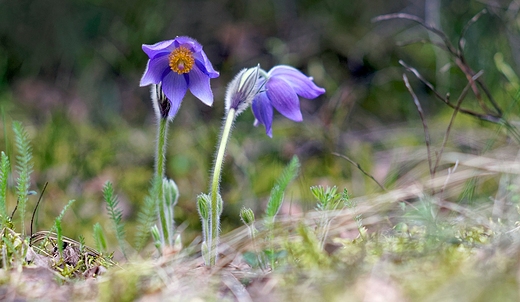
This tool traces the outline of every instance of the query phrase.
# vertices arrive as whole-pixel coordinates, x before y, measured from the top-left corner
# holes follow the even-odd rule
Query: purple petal
[[[213,102],[213,95],[210,84],[210,78],[197,67],[194,67],[189,73],[189,88],[193,95],[199,99],[204,103],[209,106],[211,106]]]
[[[297,95],[288,83],[282,79],[275,77],[268,79],[266,86],[266,92],[269,99],[273,107],[277,109],[281,114],[292,120],[297,122],[302,121],[302,115],[300,111],[299,100]]]
[[[180,75],[174,72],[171,72],[166,75],[162,81],[162,88],[164,93],[171,103],[171,109],[170,107],[169,117],[174,117],[180,107],[182,100],[186,93],[188,87],[184,75]]]
[[[194,52],[195,53],[202,51],[202,45],[199,43],[194,39],[190,37],[184,36],[177,36],[174,40],[174,44],[175,48],[178,48],[179,46],[183,46],[188,48]]]
[[[146,86],[152,84],[157,84],[161,81],[163,76],[169,68],[168,57],[167,55],[162,55],[164,56],[157,57],[148,61],[145,71],[141,79],[140,84],[141,87]]]
[[[174,40],[165,40],[167,41],[163,41],[150,45],[144,44],[142,45],[142,49],[148,56],[151,59],[155,58],[158,54],[166,53],[170,53],[174,48],[173,43],[174,45]]]
[[[257,95],[257,96],[253,101],[251,107],[254,115],[256,119],[255,126],[259,124],[263,124],[266,130],[266,134],[270,137],[272,137],[272,130],[273,110],[270,101],[265,92]]]
[[[292,67],[284,65],[280,65],[271,69],[268,74],[271,77],[284,79],[293,89],[297,94],[305,98],[309,99],[313,99],[322,94],[325,93],[325,89],[317,86],[313,81],[312,77],[308,77],[302,73],[298,70]]]
[[[219,72],[215,71],[210,61],[203,50],[199,52],[195,53],[195,57],[197,66],[205,73],[211,78],[216,78],[219,76]]]

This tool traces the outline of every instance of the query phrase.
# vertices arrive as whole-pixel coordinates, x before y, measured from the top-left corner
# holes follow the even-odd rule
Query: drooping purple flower
[[[262,79],[264,87],[262,91],[254,98],[252,105],[252,110],[255,117],[255,125],[264,124],[268,136],[272,137],[272,133],[273,107],[283,115],[292,120],[298,122],[302,121],[302,115],[300,109],[299,96],[309,99],[313,99],[324,93],[325,89],[317,86],[313,81],[313,77],[308,77],[295,68],[284,65],[277,65],[268,72],[266,77]]]
[[[213,102],[213,95],[210,84],[210,78],[215,78],[219,76],[218,72],[214,70],[212,65],[205,53],[202,49],[202,45],[192,38],[184,36],[179,36],[174,39],[160,42],[152,45],[143,44],[142,48],[149,58],[146,68],[140,82],[140,86],[144,86],[161,83],[163,92],[170,102],[170,109],[168,115],[171,119],[175,116],[188,89],[190,90],[192,94],[206,104],[211,106]]]

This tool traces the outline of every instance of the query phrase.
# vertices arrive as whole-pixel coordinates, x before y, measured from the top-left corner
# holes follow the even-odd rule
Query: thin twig
[[[48,184],[48,182],[46,182],[42,190],[32,214],[30,226],[30,237],[29,246],[31,246],[32,237],[33,233],[33,225],[34,219],[36,215],[36,212],[39,206],[42,199],[44,193]]]
[[[485,113],[483,114],[461,108],[458,109],[461,112],[489,122],[498,123],[502,123],[502,111],[484,83],[479,78],[474,82],[471,80],[475,74],[467,63],[463,53],[463,38],[470,26],[479,20],[481,16],[487,12],[487,10],[482,10],[466,23],[459,38],[457,48],[455,48],[446,35],[440,30],[428,24],[422,19],[416,16],[404,13],[398,13],[394,14],[382,15],[372,19],[372,22],[377,22],[396,19],[402,19],[412,21],[418,23],[427,30],[433,33],[441,38],[444,45],[430,41],[434,45],[446,51],[452,55],[456,64],[465,75],[468,81],[472,82],[471,87],[475,95],[480,106]],[[450,103],[448,99],[444,97],[436,91],[431,83],[427,81],[414,69],[400,61],[400,64],[412,72],[426,85],[434,92],[437,97],[453,109],[455,109],[454,105]],[[495,114],[487,107],[483,100],[478,87],[482,89],[495,111]]]
[[[465,25],[462,31],[458,41],[458,55],[456,61],[456,63],[466,76],[471,85],[471,87],[482,109],[486,112],[490,111],[483,101],[480,93],[476,85],[474,80],[470,79],[475,75],[467,63],[463,55],[463,51],[464,45],[463,46],[464,37],[467,31],[474,23],[478,21],[483,14],[487,13],[487,9],[483,9],[469,20]],[[494,101],[490,95],[491,94],[486,94],[488,98],[497,111],[500,112]],[[486,86],[478,80],[478,82],[479,86]]]
[[[463,40],[465,35],[467,31],[471,26],[472,25],[478,21],[482,15],[483,15],[487,13],[487,9],[483,9],[469,20],[464,27],[459,38],[458,43],[459,52],[462,53],[463,51]]]
[[[438,92],[437,91],[434,86],[421,75],[418,70],[412,67],[407,64],[402,60],[399,60],[399,64],[403,66],[406,69],[411,72],[424,84],[436,95],[438,99],[442,101],[451,107],[453,106],[449,101],[448,99],[444,97]]]
[[[457,160],[453,168],[448,168],[448,174],[444,183],[440,191],[441,197],[444,192],[448,184],[452,174],[456,171],[457,167],[458,167],[459,161]]]
[[[399,63],[406,69],[411,72],[425,85],[434,93],[436,97],[451,108],[454,109],[457,107],[451,103],[447,97],[443,97],[434,87],[431,83],[424,78],[416,69],[408,65],[403,61],[399,59]],[[484,114],[478,113],[474,111],[462,108],[459,108],[459,111],[465,114],[472,116],[481,120],[486,121],[493,123],[503,123],[503,119],[500,115],[498,116],[491,114]]]
[[[482,79],[477,79],[476,81],[477,83],[484,92],[495,109],[499,117],[502,117],[503,113],[500,107],[499,107],[491,93],[487,87],[481,80]]]
[[[453,112],[449,123],[445,134],[444,139],[439,152],[437,155],[436,161],[434,166],[433,167],[433,175],[435,176],[436,171],[438,167],[443,152],[448,140],[449,134],[455,118],[457,114],[458,113],[463,100],[464,100],[468,92],[471,85],[471,83],[468,83],[465,87],[461,93],[461,94],[458,99],[457,104]],[[483,74],[483,71],[479,71],[472,79],[475,80]]]
[[[449,52],[449,51],[446,46],[446,45],[428,40],[424,39],[414,39],[416,40],[411,40],[403,42],[396,42],[396,45],[399,46],[406,46],[419,43],[424,44],[430,44],[435,46],[447,52]]]
[[[377,181],[373,176],[369,174],[356,162],[352,160],[348,157],[344,155],[334,152],[331,153],[331,154],[342,158],[348,161],[352,164],[356,166],[360,171],[368,177],[372,179],[382,190],[386,192],[387,190],[384,186]]]
[[[470,84],[474,94],[480,107],[481,107],[484,112],[490,112],[489,108],[487,106],[482,99],[481,93],[480,92],[475,81],[472,80],[474,73],[473,71],[467,64],[464,57],[460,56],[455,59],[455,63],[464,74],[466,78]]]
[[[433,179],[434,176],[434,172],[432,164],[431,151],[430,144],[431,142],[428,128],[425,119],[423,110],[421,105],[407,78],[406,74],[403,73],[403,78],[405,85],[413,99],[415,105],[416,105],[420,118],[422,122],[425,135],[425,140],[427,152],[428,162],[430,174]]]
[[[446,35],[440,30],[434,27],[429,25],[422,19],[416,16],[404,13],[397,13],[391,14],[383,15],[376,17],[371,20],[373,23],[383,21],[395,19],[404,19],[416,22],[425,28],[441,38],[446,46],[449,52],[453,54],[457,54],[458,53],[451,43]]]

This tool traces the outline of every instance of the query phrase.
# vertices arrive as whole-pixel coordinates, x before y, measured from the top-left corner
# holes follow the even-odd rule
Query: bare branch
[[[352,164],[356,166],[362,173],[373,180],[383,191],[387,191],[387,189],[382,185],[371,175],[366,172],[359,164],[352,160],[348,157],[344,155],[334,152],[330,153],[341,158],[342,158],[348,161]]]
[[[437,92],[434,86],[421,75],[418,70],[406,64],[403,60],[399,60],[399,64],[403,66],[406,69],[411,72],[424,84],[434,93],[437,97],[438,98],[445,103],[451,106],[451,105],[447,98],[444,98],[441,94]]]
[[[488,98],[488,99],[492,104],[496,111],[498,116],[502,117],[503,113],[501,109],[496,102],[493,97],[486,85],[480,80],[482,79],[477,79],[476,81],[477,83],[481,88],[484,92]]]
[[[487,11],[485,8],[478,13],[471,19],[467,22],[463,29],[459,38],[458,43],[459,52],[462,53],[463,51],[463,40],[466,33],[469,28],[470,27],[479,20],[481,16],[487,13]]]
[[[452,45],[445,33],[433,26],[429,25],[422,19],[416,16],[404,13],[399,13],[383,15],[373,18],[371,22],[377,22],[389,20],[400,19],[412,21],[418,23],[427,30],[442,38],[442,43],[438,43],[430,42],[434,45],[446,51],[452,55],[456,64],[465,75],[470,85],[479,105],[485,113],[483,114],[461,108],[457,109],[461,112],[489,122],[498,123],[502,122],[502,111],[486,86],[479,78],[477,81],[472,80],[475,74],[466,61],[463,52],[463,39],[468,29],[484,15],[488,11],[484,9],[477,14],[466,23],[459,38],[457,48]],[[400,64],[415,74],[417,78],[430,88],[434,92],[437,97],[453,109],[457,107],[450,103],[447,97],[445,98],[435,90],[432,84],[427,81],[414,69],[400,61]],[[479,87],[480,87],[493,107],[495,112],[490,109],[483,100]]]
[[[403,78],[405,85],[413,99],[422,122],[425,135],[425,142],[426,144],[429,169],[432,179],[434,175],[434,171],[432,166],[431,151],[430,145],[431,143],[430,137],[427,125],[425,120],[424,113],[421,106],[419,101],[410,84],[406,75],[406,74],[403,73]]]
[[[373,23],[395,19],[405,19],[410,20],[416,22],[420,24],[425,24],[423,19],[420,18],[414,15],[412,15],[404,13],[393,13],[395,14],[390,14],[382,15],[375,17],[370,21]]]
[[[414,68],[406,64],[404,61],[400,60],[399,63],[406,69],[411,72],[424,84],[429,88],[430,88],[437,98],[454,110],[457,107],[451,103],[447,97],[443,97],[440,93],[436,91],[433,85],[428,81]],[[488,113],[483,114],[470,110],[462,108],[458,108],[460,112],[474,117],[482,120],[494,123],[503,123],[503,119],[502,119],[501,115],[496,115]],[[478,78],[476,83],[480,83]],[[474,77],[472,76],[470,79]]]
[[[449,51],[445,44],[439,43],[437,43],[429,40],[423,39],[414,39],[416,40],[412,40],[403,42],[397,42],[396,45],[399,46],[406,46],[418,43],[425,44],[430,44],[435,46],[439,48],[444,51],[445,51],[449,53]]]
[[[437,156],[435,164],[433,168],[433,175],[435,176],[441,157],[448,140],[451,129],[452,126],[455,118],[460,109],[460,107],[468,92],[471,84],[469,83],[468,83],[463,90],[457,101],[457,104],[453,112],[449,123],[439,152]],[[473,78],[474,81],[484,73],[481,69]]]
[[[436,28],[427,24],[424,20],[416,16],[404,13],[397,13],[391,14],[383,15],[376,17],[371,20],[373,23],[383,21],[397,19],[401,19],[413,21],[419,24],[426,29],[430,31],[441,38],[446,46],[448,51],[454,55],[458,55],[458,52],[453,46],[446,35],[443,32]]]

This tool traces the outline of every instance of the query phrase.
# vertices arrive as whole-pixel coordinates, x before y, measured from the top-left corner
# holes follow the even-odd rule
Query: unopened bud
[[[160,251],[161,251],[162,244],[161,243],[161,239],[160,232],[157,226],[158,225],[153,225],[151,229],[151,233],[153,238],[155,247]]]
[[[253,100],[260,90],[259,80],[260,74],[260,64],[255,67],[241,70],[229,84],[226,93],[225,101],[226,107],[226,111],[229,111],[231,108],[236,110],[236,114],[238,115],[250,106]]]
[[[209,195],[203,193],[197,196],[197,206],[199,214],[202,220],[207,221],[208,221],[209,217],[210,199]]]
[[[243,223],[248,226],[254,224],[255,220],[254,212],[249,208],[242,208],[240,212],[240,216]]]
[[[177,203],[179,195],[179,191],[177,186],[175,182],[171,179],[163,178],[163,184],[162,182],[163,188],[163,196],[165,203],[166,206],[173,206]]]

